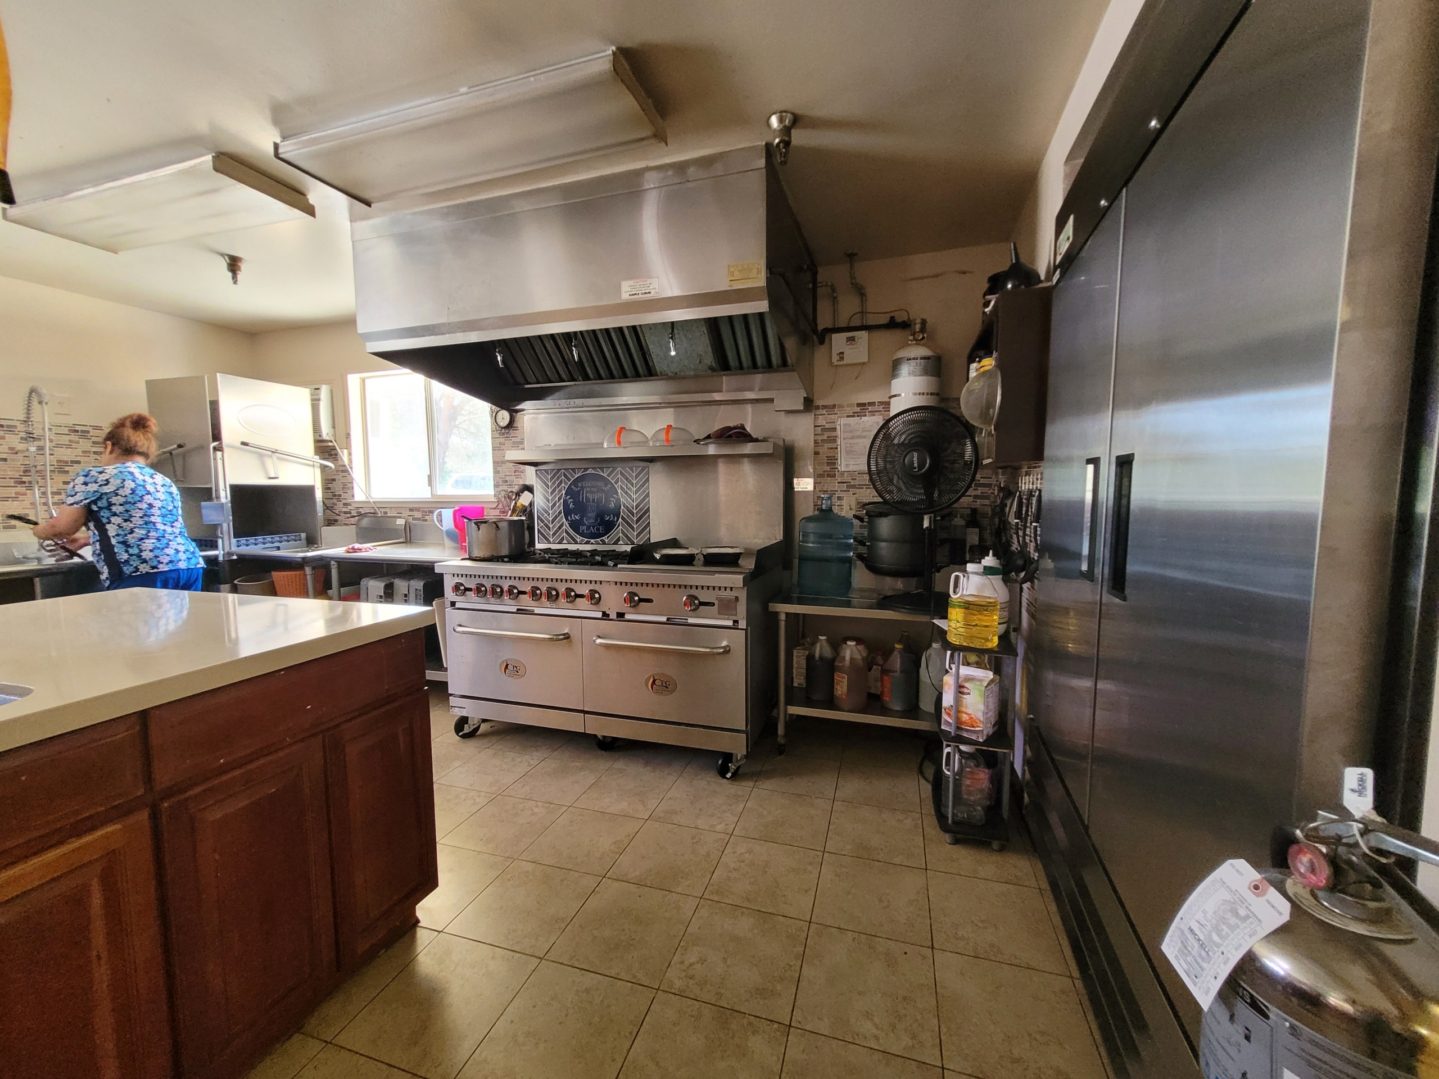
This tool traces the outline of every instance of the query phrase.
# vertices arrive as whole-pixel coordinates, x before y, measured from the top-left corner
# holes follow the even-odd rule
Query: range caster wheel
[[[602,735],[595,735],[595,741],[596,745],[599,750],[607,752],[613,750],[617,744],[617,740],[614,737]]]
[[[454,733],[458,738],[466,739],[474,737],[482,728],[484,720],[465,716],[458,716],[454,721]]]
[[[726,753],[721,755],[716,762],[716,773],[725,780],[732,780],[739,772],[742,763],[736,761],[733,754]]]
[[[945,840],[948,845],[958,845],[961,841],[961,837],[955,834],[945,833]]]

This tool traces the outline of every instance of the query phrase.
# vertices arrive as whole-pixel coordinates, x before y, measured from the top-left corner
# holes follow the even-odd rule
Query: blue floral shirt
[[[203,557],[184,529],[179,491],[169,479],[140,463],[128,462],[83,469],[73,477],[65,493],[65,504],[89,510],[89,530],[95,562],[106,587],[113,583],[105,551],[108,543],[124,576],[153,572],[204,567]]]

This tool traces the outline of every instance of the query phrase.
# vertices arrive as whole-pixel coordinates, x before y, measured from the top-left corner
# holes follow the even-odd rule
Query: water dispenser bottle
[[[820,499],[820,511],[802,519],[799,528],[799,561],[796,591],[801,595],[839,597],[848,596],[851,589],[854,546],[854,525],[852,519],[833,512],[833,496],[823,495]]]

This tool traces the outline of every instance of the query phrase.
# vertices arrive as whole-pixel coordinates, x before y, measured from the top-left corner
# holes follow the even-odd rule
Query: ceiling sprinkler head
[[[230,276],[233,284],[238,284],[238,278],[243,266],[244,259],[240,256],[232,254],[221,254],[225,262],[226,269]]]
[[[768,116],[767,125],[774,135],[771,141],[779,165],[786,165],[792,140],[792,130],[799,120],[795,113],[787,111],[777,111]]]

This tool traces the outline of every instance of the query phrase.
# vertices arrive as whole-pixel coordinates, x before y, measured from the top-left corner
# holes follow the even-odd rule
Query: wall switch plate
[[[832,353],[832,366],[862,365],[868,362],[868,332],[864,331],[836,332],[831,339]]]

